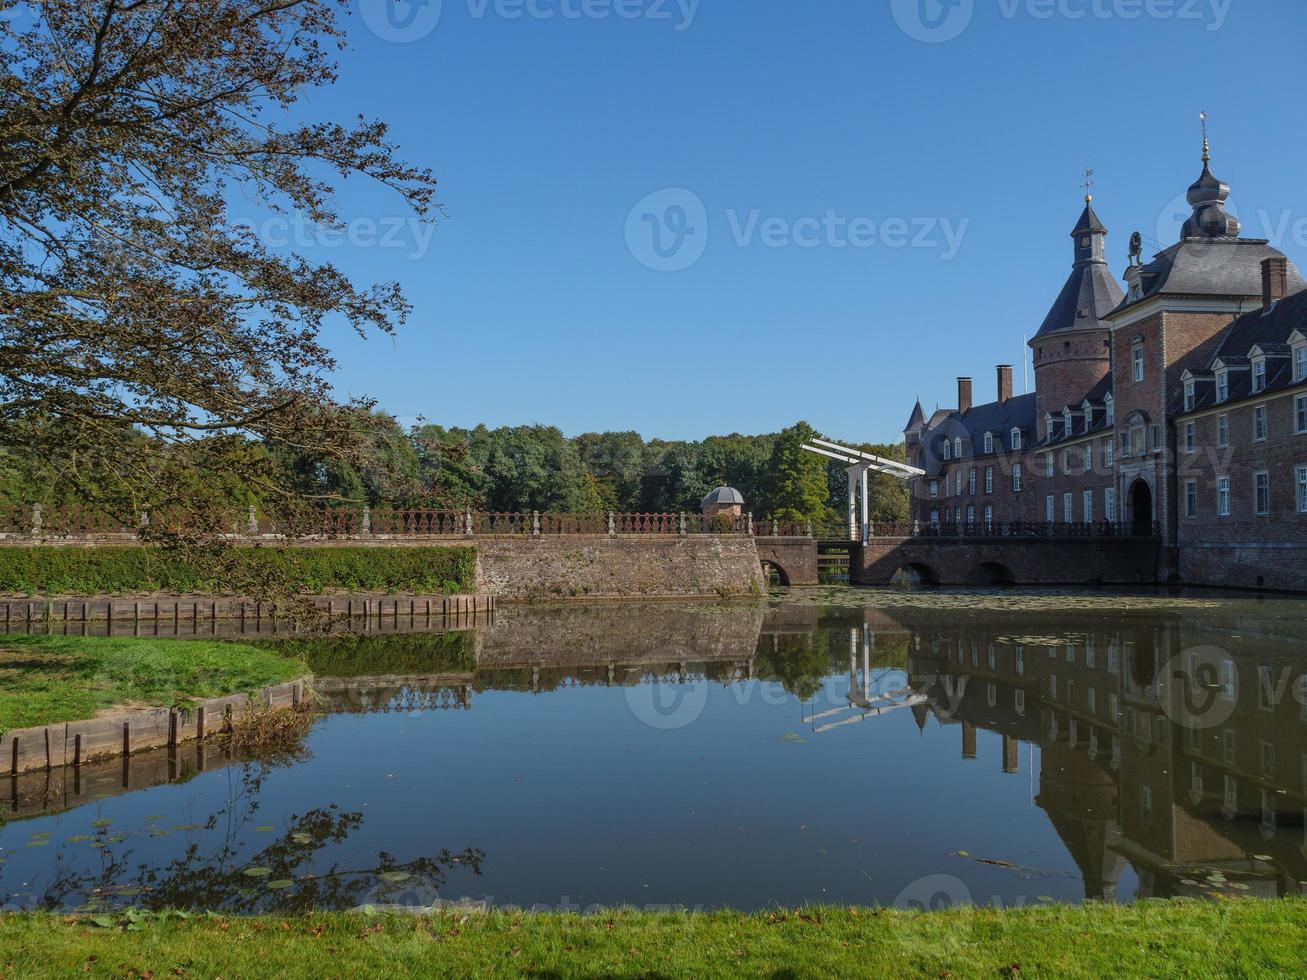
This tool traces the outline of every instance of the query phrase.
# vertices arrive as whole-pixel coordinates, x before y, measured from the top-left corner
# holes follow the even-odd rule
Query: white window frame
[[[1082,505],[1083,519],[1085,523],[1092,523],[1093,519],[1093,489],[1082,491]]]
[[[1230,517],[1230,478],[1227,476],[1217,476],[1217,515],[1220,517]]]
[[[1228,414],[1222,414],[1217,416],[1217,448],[1228,448],[1229,444],[1229,418]]]
[[[1012,472],[1012,492],[1017,493],[1022,492],[1022,465],[1018,463],[1014,465]]]
[[[962,442],[960,437],[955,437],[953,440],[953,449],[954,457],[958,459],[962,459]]]
[[[993,528],[993,508],[991,504],[986,504],[982,512],[984,525],[987,531]]]
[[[931,479],[929,482],[929,497],[932,499],[937,499],[939,486],[938,479]]]
[[[1145,358],[1143,344],[1137,344],[1132,347],[1131,355],[1132,363],[1132,375],[1134,383],[1139,383],[1143,381],[1145,376]]]
[[[1046,523],[1050,524],[1055,523],[1056,515],[1055,495],[1051,494],[1046,496]]]
[[[1046,478],[1052,478],[1055,474],[1055,465],[1054,454],[1050,451],[1045,455],[1046,465]]]
[[[1186,454],[1193,454],[1197,452],[1196,433],[1196,422],[1191,420],[1186,422],[1184,426],[1185,450]]]
[[[1295,468],[1296,480],[1296,489],[1297,511],[1300,514],[1307,514],[1307,465],[1299,465]]]
[[[1229,373],[1228,369],[1222,368],[1217,371],[1215,377],[1215,400],[1218,405],[1227,401],[1229,396]]]
[[[1014,451],[1018,451],[1022,449],[1022,436],[1020,428],[1013,428],[1010,433],[1010,448]]]
[[[946,461],[951,461],[952,457],[951,446],[950,440],[946,439],[943,441],[942,452],[942,458]]]
[[[1066,523],[1074,523],[1074,496],[1072,492],[1067,491],[1063,495],[1063,518]]]
[[[1114,467],[1114,461],[1115,449],[1114,440],[1109,439],[1104,442],[1104,460],[1106,468],[1111,469]]]
[[[992,494],[994,489],[993,468],[992,466],[987,466],[985,472],[985,494]]]
[[[1253,499],[1253,508],[1255,516],[1260,517],[1269,516],[1271,508],[1271,491],[1269,470],[1258,470],[1253,475],[1254,488]]]
[[[993,451],[993,435],[989,432],[985,432],[983,438],[984,454],[991,454]]]
[[[1113,425],[1115,421],[1115,409],[1113,396],[1110,393],[1105,396],[1106,420],[1106,425]]]
[[[1293,367],[1293,379],[1295,383],[1307,380],[1307,343],[1296,345],[1292,348]]]
[[[1117,519],[1117,511],[1116,496],[1117,492],[1115,487],[1110,487],[1105,489],[1104,494],[1104,507],[1105,519],[1109,522],[1115,522]]]
[[[1267,404],[1262,404],[1254,407],[1253,414],[1253,441],[1258,442],[1267,441],[1269,428]]]
[[[1295,434],[1307,434],[1307,394],[1303,394],[1295,397],[1294,402],[1295,424]]]
[[[1194,408],[1195,400],[1195,380],[1191,378],[1184,381],[1184,411],[1190,411]]]
[[[1251,362],[1251,393],[1260,393],[1264,391],[1266,387],[1266,358],[1264,356],[1255,358]]]
[[[973,466],[969,471],[968,480],[968,495],[973,497],[976,493],[977,480],[976,482],[977,471]]]

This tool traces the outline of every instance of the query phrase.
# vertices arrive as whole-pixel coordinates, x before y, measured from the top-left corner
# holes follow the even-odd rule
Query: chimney
[[[1288,288],[1287,277],[1287,258],[1283,256],[1265,258],[1262,263],[1263,306],[1268,308],[1273,304],[1286,296]]]
[[[969,377],[960,377],[957,379],[958,391],[958,413],[966,413],[972,406],[972,379]]]
[[[1000,403],[1004,403],[1012,398],[1013,392],[1013,367],[1009,365],[997,365],[997,398]]]

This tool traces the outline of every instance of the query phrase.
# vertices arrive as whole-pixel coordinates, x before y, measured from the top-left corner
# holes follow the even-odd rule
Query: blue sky
[[[1020,391],[1023,336],[1035,332],[1068,273],[1084,168],[1095,168],[1095,207],[1110,229],[1109,258],[1123,270],[1130,231],[1170,242],[1183,216],[1173,203],[1200,171],[1199,110],[1210,113],[1215,172],[1229,183],[1247,235],[1273,238],[1300,267],[1307,267],[1306,135],[1296,120],[1303,90],[1307,4],[1277,0],[932,0],[445,0],[417,9],[388,0],[354,0],[340,84],[308,101],[310,116],[381,115],[408,159],[434,168],[448,215],[425,241],[390,195],[361,185],[343,188],[338,202],[354,233],[352,244],[308,246],[306,254],[336,262],[358,280],[398,279],[416,310],[396,339],[329,331],[341,394],[373,394],[390,413],[453,425],[550,423],[568,432],[627,429],[666,439],[773,431],[802,417],[839,439],[896,440],[916,395],[927,408],[952,402],[955,375],[974,374],[979,399],[992,397],[994,364],[1014,361]]]

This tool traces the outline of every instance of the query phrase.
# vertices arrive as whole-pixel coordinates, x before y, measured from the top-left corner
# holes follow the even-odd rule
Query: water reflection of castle
[[[975,758],[977,728],[1002,735],[1002,772],[1017,772],[1022,741],[1040,746],[1038,805],[1044,810],[1082,872],[1087,898],[1114,899],[1121,873],[1130,864],[1139,878],[1138,898],[1210,893],[1274,896],[1298,893],[1307,873],[1304,809],[1307,805],[1307,708],[1301,700],[1301,639],[1261,636],[1252,622],[1242,637],[1222,630],[1218,649],[1200,626],[1152,620],[1114,629],[1060,629],[1041,620],[1041,636],[1006,635],[985,627],[914,631],[909,667],[912,687],[928,695],[931,713],[942,723],[960,726],[963,757]]]

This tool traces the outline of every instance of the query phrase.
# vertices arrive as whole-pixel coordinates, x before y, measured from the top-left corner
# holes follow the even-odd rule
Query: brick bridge
[[[1153,584],[1158,582],[1160,539],[1138,536],[1117,525],[1019,525],[924,531],[909,529],[867,537],[866,543],[849,542],[851,584],[888,585],[898,577],[924,584],[987,586],[1008,584],[1047,585]]]

